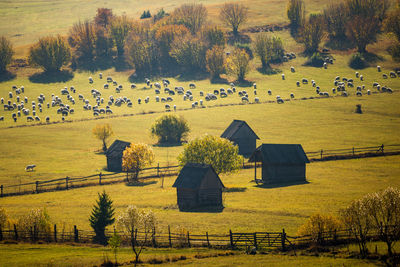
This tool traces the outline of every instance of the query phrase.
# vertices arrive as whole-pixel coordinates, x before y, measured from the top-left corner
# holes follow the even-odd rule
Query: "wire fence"
[[[129,182],[129,173],[111,173],[107,174],[100,173],[87,176],[77,177],[68,177],[32,182],[7,185],[0,185],[0,197],[16,195],[32,194],[58,190],[67,190],[75,188],[108,184],[125,182]],[[322,150],[305,153],[311,162],[347,159],[395,155],[400,155],[400,144],[382,145],[377,146],[365,147],[355,147],[343,149]],[[157,178],[157,179],[170,176],[176,176],[181,166],[177,165],[160,166],[159,164],[155,167],[145,168],[141,170],[138,183],[146,184],[146,179]],[[255,163],[245,162],[243,159],[242,169],[253,168]],[[262,163],[256,163],[259,167]]]

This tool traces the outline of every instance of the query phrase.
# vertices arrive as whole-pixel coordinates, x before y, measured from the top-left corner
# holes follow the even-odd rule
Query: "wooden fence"
[[[99,185],[123,182],[127,181],[127,173],[118,173],[104,174],[100,173],[87,176],[79,177],[68,177],[39,181],[9,185],[0,185],[0,197],[15,195],[30,194],[58,190],[66,190],[74,188]],[[305,152],[311,162],[357,158],[372,157],[390,155],[400,155],[400,145],[396,144],[390,145],[382,145],[378,146],[368,147],[355,147],[344,149],[322,150],[311,152]],[[158,164],[157,166],[143,169],[140,174],[140,179],[143,180],[151,178],[158,178],[177,175],[179,170],[179,165],[167,166],[162,167]],[[243,161],[242,168],[245,169],[254,167],[254,163],[251,163]]]
[[[184,230],[179,230],[176,232],[172,232],[169,225],[167,231],[159,232],[154,229],[146,233],[142,232],[137,232],[137,237],[136,242],[145,246],[152,247],[172,247],[176,248],[189,247],[208,247],[230,249],[248,249],[253,247],[258,250],[263,249],[295,250],[298,248],[306,247],[317,243],[321,245],[333,245],[350,243],[354,243],[355,240],[348,230],[343,230],[331,232],[325,232],[320,235],[316,241],[311,235],[297,236],[291,236],[286,234],[285,229],[280,232],[252,232],[242,233],[229,231],[228,233],[222,234],[209,234],[208,232],[194,234]],[[56,224],[45,232],[39,232],[35,227],[28,230],[21,230],[14,224],[11,229],[3,230],[0,227],[0,241],[7,240],[11,240],[29,242],[36,242],[40,241],[44,242],[59,243],[71,242],[80,243],[94,243],[94,231],[80,230],[76,225],[66,231],[65,227],[59,228]],[[126,246],[130,246],[130,235],[125,232],[116,232],[121,238],[121,243]],[[378,230],[371,230],[367,238],[369,240],[378,240]],[[106,231],[106,236],[111,237],[115,231]]]

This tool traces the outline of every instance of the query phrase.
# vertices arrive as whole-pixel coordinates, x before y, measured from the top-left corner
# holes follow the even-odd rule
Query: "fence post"
[[[355,148],[353,146],[352,151],[353,158],[355,155]]]
[[[68,176],[64,179],[66,179],[66,190],[68,190],[68,183],[69,177]]]
[[[286,249],[285,244],[286,236],[285,229],[282,230],[281,243],[282,247],[282,251],[285,251]]]
[[[1,223],[0,226],[0,241],[4,240],[3,239],[3,234],[1,226]]]
[[[34,224],[33,229],[33,233],[32,238],[35,243],[38,239],[37,234],[38,236],[37,232],[37,228],[36,224]]]
[[[3,197],[3,185],[0,185],[0,191],[1,189],[0,196],[1,197]]]
[[[78,230],[76,225],[74,225],[74,242],[78,243],[79,241]]]
[[[384,154],[384,145],[382,143],[381,148],[382,154]]]
[[[55,223],[54,226],[54,242],[57,242],[57,227]]]
[[[254,234],[254,246],[257,250],[258,249],[257,244],[257,240],[256,231]]]
[[[231,229],[229,231],[230,241],[230,245],[232,250],[234,246],[233,241],[233,237]]]
[[[36,181],[35,183],[36,189],[36,193],[39,193],[39,181]]]
[[[254,164],[254,176],[256,182],[257,180],[257,166],[256,165],[257,163],[255,159]]]
[[[101,181],[102,177],[102,173],[100,171],[99,176],[99,185],[102,185],[102,179]]]
[[[243,156],[243,170],[245,167],[245,161]]]
[[[208,232],[206,232],[207,246],[210,247],[209,236],[208,237]]]
[[[18,234],[16,224],[12,225],[14,226],[14,231],[15,239],[17,242],[18,238]]]
[[[160,177],[159,172],[159,164],[158,162],[157,169],[157,177]]]
[[[322,161],[323,155],[323,150],[321,148],[320,155]]]
[[[168,229],[169,241],[169,246],[172,248],[171,233],[170,229],[170,225],[168,225]]]
[[[188,246],[190,249],[191,245],[190,242],[190,238],[189,231],[187,233],[187,238]]]

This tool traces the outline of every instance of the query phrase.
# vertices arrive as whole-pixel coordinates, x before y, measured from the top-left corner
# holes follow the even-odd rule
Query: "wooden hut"
[[[257,175],[256,162],[262,162],[262,182],[269,184],[283,183],[304,182],[306,181],[306,163],[310,162],[300,144],[263,144],[257,148],[249,159],[250,162],[255,162],[255,178],[257,182],[256,173]]]
[[[218,175],[212,167],[212,165],[188,163],[182,169],[172,187],[177,187],[177,201],[180,210],[188,210],[204,206],[213,207],[217,208],[222,207],[222,190],[224,186]]]
[[[239,147],[239,154],[245,156],[249,156],[253,153],[256,148],[256,140],[259,138],[246,122],[241,120],[234,120],[222,134],[221,137],[229,140]]]
[[[107,150],[105,154],[106,154],[107,160],[107,170],[110,171],[117,172],[121,172],[122,170],[122,162],[123,152],[126,148],[126,147],[130,146],[130,143],[128,142],[123,141],[119,140],[115,140],[112,144]]]

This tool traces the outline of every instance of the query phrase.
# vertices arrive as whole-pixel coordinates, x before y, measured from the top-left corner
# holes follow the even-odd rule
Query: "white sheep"
[[[259,101],[260,101],[258,97],[255,97],[254,101],[255,103],[259,103]]]
[[[378,72],[381,72],[381,66],[378,65],[377,68]]]
[[[291,92],[290,97],[293,98],[295,97],[293,92],[292,94]]]
[[[285,80],[285,74],[280,75],[282,76],[282,80]]]
[[[295,71],[295,69],[292,65],[291,67],[291,72],[294,73]]]
[[[34,171],[34,168],[37,166],[34,164],[30,164],[32,165],[27,165],[25,169],[27,171]]]

